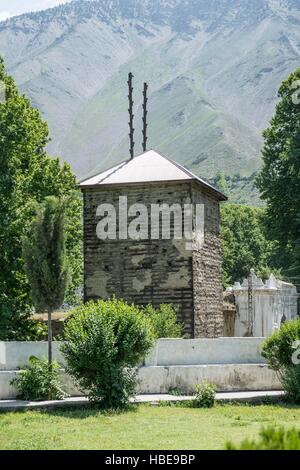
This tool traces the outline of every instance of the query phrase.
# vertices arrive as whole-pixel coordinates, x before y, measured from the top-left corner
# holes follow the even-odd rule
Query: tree
[[[67,372],[74,378],[81,389],[86,392],[91,401],[107,408],[122,408],[127,405],[130,397],[134,395],[137,382],[137,369],[153,345],[153,334],[150,321],[144,313],[136,307],[121,300],[114,298],[110,300],[99,300],[95,302],[91,301],[75,309],[65,327],[65,341],[62,347],[62,351],[66,360]]]
[[[276,108],[275,114],[271,121],[271,126],[264,131],[263,167],[257,179],[257,184],[267,205],[266,216],[266,226],[270,237],[278,242],[278,261],[283,267],[286,274],[292,276],[299,276],[300,268],[300,98],[300,67],[286,80],[282,83],[278,93],[280,100]]]
[[[251,268],[254,268],[258,274],[262,274],[266,272],[266,267],[273,266],[273,254],[274,246],[266,237],[264,232],[263,221],[265,212],[264,209],[252,207],[226,204],[221,208],[222,229],[223,279],[224,286],[232,285],[235,281],[239,281],[248,276]]]
[[[76,178],[68,164],[61,164],[59,159],[50,158],[47,154],[45,149],[49,139],[48,125],[42,119],[38,111],[32,107],[29,99],[20,94],[12,78],[6,73],[3,61],[0,57],[0,82],[4,83],[5,93],[5,99],[0,101],[0,245],[1,259],[0,282],[0,339],[16,340],[30,337],[29,323],[27,319],[31,310],[30,290],[24,268],[21,239],[32,217],[32,202],[42,202],[47,196],[70,197],[67,211],[66,244],[71,270],[71,279],[68,296],[73,297],[74,292],[81,283],[82,263],[81,245],[82,241],[81,228],[81,198],[76,189]]]
[[[222,172],[218,172],[214,180],[214,183],[218,190],[219,189],[223,194],[227,195],[229,194],[229,190],[227,182],[225,176]]]
[[[52,363],[52,339],[51,316],[53,311],[61,306],[64,300],[69,276],[69,272],[66,253],[65,214],[65,203],[54,197],[47,197],[44,202],[36,207],[36,214],[29,226],[27,235],[23,240],[23,248],[26,272],[30,283],[33,303],[38,311],[48,311],[48,357],[49,367]]]

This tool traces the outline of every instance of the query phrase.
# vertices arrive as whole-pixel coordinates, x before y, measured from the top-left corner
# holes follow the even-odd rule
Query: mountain
[[[280,82],[299,66],[300,44],[300,0],[175,0],[76,0],[71,3],[37,13],[26,14],[0,23],[0,52],[21,89],[31,97],[33,104],[39,108],[49,123],[52,139],[49,149],[52,154],[58,154],[71,163],[78,176],[85,177],[128,157],[127,75],[130,70],[134,73],[135,123],[135,153],[141,153],[141,109],[143,80],[149,82],[149,145],[167,154],[200,176],[211,179],[220,171],[229,176],[238,174],[248,179],[260,166],[261,133],[273,114]]]

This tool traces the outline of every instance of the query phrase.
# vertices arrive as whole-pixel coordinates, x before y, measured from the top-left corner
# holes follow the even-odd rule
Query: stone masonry
[[[154,184],[108,185],[82,188],[84,196],[84,296],[86,301],[102,298],[107,299],[114,295],[127,301],[140,305],[151,303],[156,306],[162,303],[171,303],[178,307],[178,320],[183,322],[186,335],[193,337],[205,337],[210,338],[222,336],[223,330],[221,264],[219,197],[211,189],[194,182],[162,182]],[[173,239],[174,219],[171,226],[171,238],[167,240],[128,240],[103,240],[97,239],[96,228],[99,219],[96,215],[97,206],[107,202],[118,208],[119,196],[127,196],[129,205],[139,203],[147,205],[149,215],[151,204],[182,204],[199,203],[205,205],[205,240],[203,248],[192,252],[186,250],[186,240],[177,240]],[[151,225],[149,216],[149,231]]]

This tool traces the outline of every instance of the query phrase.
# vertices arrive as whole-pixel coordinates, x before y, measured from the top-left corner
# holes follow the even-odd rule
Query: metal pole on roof
[[[148,115],[147,106],[148,99],[147,96],[148,84],[146,83],[144,83],[143,98],[144,96],[143,109],[143,151],[145,152],[147,149],[147,139],[148,141],[147,134],[147,126],[148,128],[147,121],[147,113]]]
[[[130,156],[132,160],[134,157],[134,144],[135,146],[134,139],[134,135],[133,118],[134,120],[133,107],[134,102],[133,99],[133,88],[132,84],[133,74],[130,72],[128,76],[128,84],[129,92],[128,96],[129,102],[129,110],[128,108],[129,116],[129,127],[130,133],[129,131],[130,145]]]

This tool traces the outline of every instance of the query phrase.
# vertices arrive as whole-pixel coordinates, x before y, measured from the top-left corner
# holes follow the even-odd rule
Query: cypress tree
[[[53,311],[61,307],[64,300],[69,278],[69,271],[66,252],[65,219],[66,202],[54,196],[46,197],[44,202],[36,206],[36,213],[29,227],[28,232],[23,241],[23,252],[25,263],[25,268],[31,289],[33,304],[38,312],[48,311],[48,356],[49,366],[51,366],[52,360],[52,332],[51,323]]]

